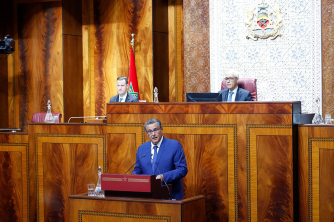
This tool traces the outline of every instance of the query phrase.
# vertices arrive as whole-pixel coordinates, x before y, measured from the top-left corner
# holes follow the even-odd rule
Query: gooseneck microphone
[[[166,186],[168,190],[169,198],[169,200],[171,200],[171,196],[169,187],[166,182],[162,174],[160,172],[156,164],[154,163],[155,166],[159,173],[159,175],[162,175],[162,177],[163,181]]]
[[[137,160],[125,173],[126,174],[137,162],[141,159],[147,155],[145,154]]]

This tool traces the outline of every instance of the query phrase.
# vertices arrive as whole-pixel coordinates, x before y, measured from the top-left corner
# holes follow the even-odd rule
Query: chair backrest
[[[252,101],[257,101],[257,88],[256,83],[257,79],[251,78],[239,78],[238,83],[238,87],[242,88],[250,92],[251,94]],[[221,85],[221,89],[227,89],[227,87],[225,81],[226,80],[223,80]]]
[[[35,122],[44,122],[46,114],[47,113],[34,113],[31,121],[32,123]],[[61,120],[62,114],[60,113],[52,113],[53,117],[55,115],[59,115],[59,122],[61,122]]]

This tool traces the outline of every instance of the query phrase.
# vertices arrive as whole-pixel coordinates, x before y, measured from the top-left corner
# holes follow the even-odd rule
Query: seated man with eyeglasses
[[[228,89],[225,89],[218,92],[222,94],[222,101],[234,102],[235,101],[251,101],[251,96],[250,92],[244,89],[238,87],[239,74],[233,70],[231,70],[227,72],[225,76],[225,81]]]
[[[167,184],[172,184],[172,199],[183,199],[183,194],[182,183],[181,179],[186,175],[188,171],[185,157],[182,146],[178,141],[170,139],[163,137],[163,129],[160,120],[156,119],[151,119],[146,122],[144,126],[148,137],[149,137],[150,141],[143,144],[138,147],[136,158],[138,162],[136,164],[132,174],[136,174],[157,175],[155,179],[165,180]]]

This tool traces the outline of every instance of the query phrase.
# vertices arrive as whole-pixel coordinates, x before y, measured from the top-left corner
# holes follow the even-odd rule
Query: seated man
[[[125,77],[118,77],[117,80],[117,89],[118,95],[111,97],[109,103],[114,102],[139,102],[139,99],[135,96],[131,95],[128,91],[127,93],[128,86],[129,88],[128,79]]]
[[[163,131],[161,123],[158,119],[149,119],[144,126],[150,141],[145,143],[138,147],[136,158],[138,161],[132,173],[134,174],[138,174],[157,175],[156,179],[161,179],[161,181],[165,180],[167,184],[172,182],[172,199],[183,199],[183,194],[182,183],[181,179],[186,175],[188,171],[185,157],[182,146],[178,141],[170,139],[163,137]],[[145,153],[146,157],[140,159]]]
[[[231,70],[225,74],[225,81],[228,89],[225,89],[218,92],[218,93],[222,93],[222,101],[234,102],[235,101],[251,101],[251,96],[250,92],[244,89],[238,87],[239,74],[234,71],[235,70]]]

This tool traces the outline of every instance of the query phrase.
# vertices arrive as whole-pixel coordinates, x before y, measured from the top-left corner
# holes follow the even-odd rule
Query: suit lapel
[[[119,102],[119,95],[117,95],[116,102]]]
[[[127,91],[125,102],[129,102],[129,93]]]
[[[240,97],[240,93],[239,95],[240,91],[240,87],[238,87],[235,99],[235,101],[239,101]]]
[[[229,90],[227,90],[223,96],[224,100],[222,101],[227,101],[228,99],[228,94]]]

